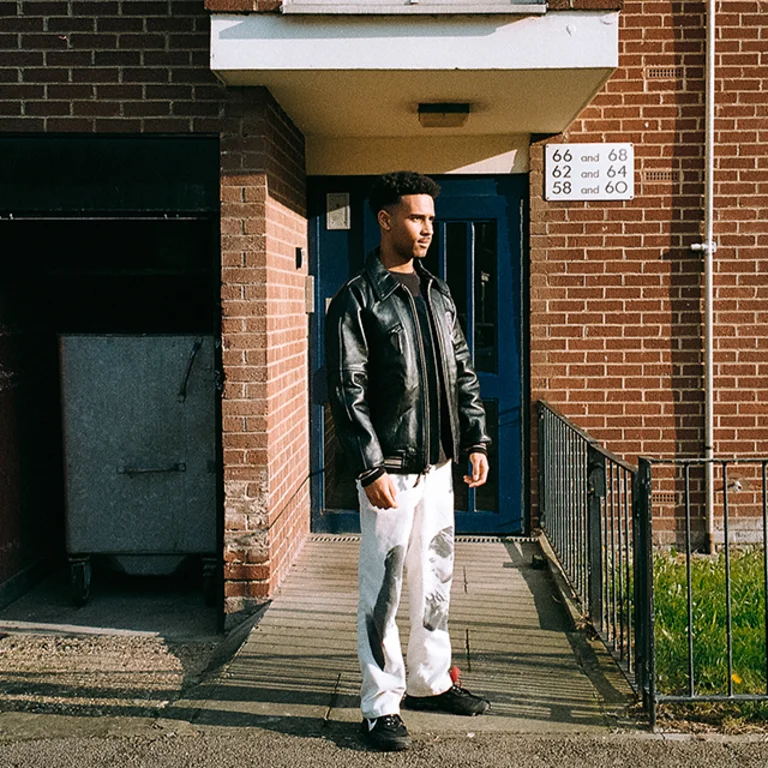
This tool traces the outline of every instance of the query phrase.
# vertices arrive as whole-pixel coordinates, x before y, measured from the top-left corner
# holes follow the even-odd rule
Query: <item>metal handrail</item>
[[[541,527],[585,613],[640,695],[651,724],[655,726],[658,704],[704,702],[727,703],[768,702],[768,457],[686,458],[640,458],[637,469],[598,444],[591,436],[543,401],[539,401],[539,467]],[[742,527],[754,538],[746,549],[756,549],[762,575],[747,587],[762,601],[765,616],[750,617],[765,659],[763,689],[741,689],[734,649],[743,626],[738,624],[741,607],[735,600],[734,563],[746,540],[738,538],[737,521],[748,520]],[[680,614],[674,627],[663,614],[668,591],[657,590],[655,566],[661,556],[654,538],[654,518],[662,519],[654,505],[674,503],[677,533],[683,575],[672,589],[680,602],[671,613]],[[714,487],[718,517],[722,522],[719,560],[711,561],[723,586],[712,588],[696,586],[695,566],[697,550],[706,550],[706,540],[696,541],[695,534],[707,534],[694,526],[705,508],[702,495],[704,467],[711,467],[720,486]],[[725,609],[720,618],[721,645],[707,652],[723,659],[722,679],[716,684],[699,676],[697,649],[712,633],[711,621],[702,627],[694,609],[705,601]],[[659,668],[661,659],[675,672],[671,681]],[[691,477],[697,466],[702,469],[702,478]]]
[[[540,409],[545,408],[553,414],[564,423],[572,430],[586,441],[600,450],[608,459],[627,470],[631,472],[637,472],[637,467],[631,464],[615,454],[603,446],[586,431],[581,428],[568,418],[562,414],[559,410],[544,400],[541,399],[537,401]]]
[[[625,673],[631,684],[635,685],[636,643],[635,556],[634,552],[635,526],[632,516],[632,497],[637,469],[599,444],[595,439],[544,401],[539,401],[539,441],[540,521],[542,529],[587,617]]]

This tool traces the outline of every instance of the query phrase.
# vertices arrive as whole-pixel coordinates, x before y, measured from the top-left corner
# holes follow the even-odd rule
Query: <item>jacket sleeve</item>
[[[326,317],[325,332],[325,352],[328,394],[337,434],[352,465],[353,470],[356,476],[382,466],[384,459],[382,450],[372,423],[367,395],[368,385],[368,345],[359,302],[352,299],[350,288],[344,287],[332,301]]]
[[[455,306],[451,302],[451,333],[457,372],[457,390],[460,436],[459,440],[461,451],[468,453],[476,447],[480,452],[486,452],[491,439],[487,433],[485,411],[480,395],[480,385],[472,363],[467,343],[459,322]]]

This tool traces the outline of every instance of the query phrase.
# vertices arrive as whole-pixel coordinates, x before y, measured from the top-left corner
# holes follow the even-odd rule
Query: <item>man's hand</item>
[[[397,490],[394,481],[390,475],[385,472],[384,474],[368,485],[363,488],[369,501],[373,506],[384,510],[398,507],[396,499]]]
[[[469,488],[473,488],[484,485],[487,479],[489,468],[488,460],[486,455],[482,453],[477,452],[470,454],[469,459],[472,465],[472,475],[465,475],[463,479]]]

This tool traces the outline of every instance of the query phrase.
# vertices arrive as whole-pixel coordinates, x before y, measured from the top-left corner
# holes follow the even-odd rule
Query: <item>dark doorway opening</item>
[[[218,185],[218,142],[217,138],[109,137],[8,137],[0,139],[0,160],[9,171],[0,185],[0,404],[0,608],[20,596],[41,577],[63,563],[66,554],[66,514],[60,359],[60,340],[63,335],[158,334],[220,336]],[[217,508],[221,505],[220,415],[217,398],[216,428]],[[221,542],[220,513],[217,509],[217,541]]]

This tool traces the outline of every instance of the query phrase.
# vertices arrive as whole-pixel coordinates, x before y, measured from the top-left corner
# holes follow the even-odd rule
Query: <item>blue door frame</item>
[[[436,235],[425,265],[451,285],[478,373],[494,442],[490,457],[492,475],[486,488],[467,491],[459,479],[465,468],[455,468],[456,533],[515,534],[525,531],[523,446],[524,438],[523,294],[522,290],[524,209],[528,185],[527,175],[504,176],[434,177],[443,188],[436,202]],[[323,336],[326,304],[341,285],[361,268],[366,254],[379,243],[378,225],[366,201],[372,177],[314,177],[309,179],[310,268],[315,278],[316,312],[312,315],[310,361],[312,376],[311,420],[312,424],[312,529],[318,532],[357,532],[359,527],[354,480],[333,437],[333,426],[328,406],[323,361]],[[327,194],[348,193],[350,205],[349,229],[326,228]]]

